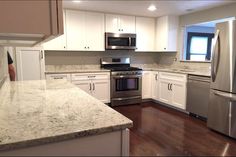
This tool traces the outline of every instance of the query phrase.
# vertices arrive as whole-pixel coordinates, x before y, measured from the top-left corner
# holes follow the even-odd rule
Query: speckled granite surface
[[[94,135],[132,127],[132,121],[86,93],[70,83],[64,80],[43,80],[41,81],[6,82],[0,91],[0,96],[1,100],[0,105],[0,150],[7,150],[52,142],[55,142],[68,139],[79,138],[85,136]]]
[[[209,68],[201,67],[191,68],[183,66],[163,66],[156,64],[134,64],[131,66],[138,67],[139,67],[143,69],[143,70],[152,71],[169,72],[184,74],[187,74],[196,75],[210,77],[211,75],[210,70]]]
[[[84,72],[82,73],[87,72],[110,72],[110,70],[100,68],[100,65],[46,65],[46,68],[45,73],[47,74],[64,73],[75,73]]]
[[[142,68],[143,70],[154,71],[171,72],[175,73],[188,74],[211,77],[210,71],[210,69],[205,67],[201,67],[191,68],[183,66],[184,67],[178,66],[166,66],[155,64],[131,64],[131,66],[136,67]],[[100,65],[46,65],[46,74],[61,73],[67,73],[92,72],[109,72],[109,70],[103,69],[100,68]],[[183,71],[183,70],[187,70],[188,71]]]

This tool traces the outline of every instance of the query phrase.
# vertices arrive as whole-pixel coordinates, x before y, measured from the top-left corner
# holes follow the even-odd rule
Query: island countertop
[[[39,81],[30,81],[6,82],[2,87],[0,91],[0,151],[31,146],[70,139],[99,134],[129,128],[133,125],[132,121],[83,91],[72,84],[64,80],[41,80]]]

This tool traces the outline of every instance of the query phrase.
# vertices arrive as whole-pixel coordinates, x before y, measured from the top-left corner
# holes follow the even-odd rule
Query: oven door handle
[[[112,78],[142,78],[142,75],[121,75],[119,76],[112,76]]]

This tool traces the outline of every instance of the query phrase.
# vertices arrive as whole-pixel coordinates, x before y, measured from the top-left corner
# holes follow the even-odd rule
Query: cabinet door
[[[84,50],[86,49],[85,30],[85,12],[82,11],[66,10],[66,20],[67,44],[67,49],[70,50]]]
[[[150,83],[152,83],[151,79],[152,81],[151,76],[151,71],[145,71],[143,72],[142,81],[142,99],[147,99],[152,97],[152,84]]]
[[[157,100],[159,100],[159,83],[158,72],[152,72],[152,99]]]
[[[120,31],[118,31],[119,29],[118,27],[119,23],[119,19],[117,15],[110,14],[106,14],[105,16],[106,20],[105,18],[106,24],[106,26],[105,31],[107,32],[111,32],[116,33]]]
[[[64,34],[61,35],[57,37],[56,38],[49,41],[43,44],[44,51],[45,50],[66,50],[66,25],[65,16],[65,12],[63,12],[63,17],[64,21],[63,19],[64,27]]]
[[[45,65],[44,54],[41,47],[37,48],[19,47],[17,47],[16,50],[16,54],[17,72],[17,79],[18,81],[27,80],[37,80],[44,79],[45,77],[44,70],[45,72]]]
[[[157,23],[156,27],[157,25],[156,34],[156,47],[157,51],[166,51],[167,49],[168,44],[167,46],[168,41],[167,43],[168,37],[168,17],[166,16],[162,17],[161,17],[157,19]]]
[[[85,29],[86,35],[86,46],[89,51],[103,51],[105,50],[104,41],[105,40],[104,33],[105,35],[104,26],[104,14],[100,13],[98,13],[86,12],[86,31]]]
[[[124,33],[135,33],[135,16],[129,16],[119,15],[120,20],[119,23],[119,27],[121,32]]]
[[[136,31],[137,39],[136,37],[137,43],[137,50],[135,51],[154,51],[155,49],[155,19],[153,18],[140,17],[136,17]]]
[[[157,19],[157,22],[156,27],[157,25],[156,32],[156,50],[159,51],[168,51],[170,52],[177,51],[177,34],[178,30],[179,20],[178,16],[164,16]]]
[[[172,105],[174,106],[185,110],[186,108],[186,83],[182,82],[175,82],[177,83],[173,83],[171,84],[172,96]]]
[[[170,89],[169,88],[170,82],[165,80],[160,79],[159,86],[159,100],[165,103],[169,104],[171,101],[172,93]]]
[[[110,81],[108,80],[92,80],[92,95],[96,98],[104,103],[109,103],[110,101]]]
[[[74,84],[82,90],[91,95],[92,94],[91,90],[92,92],[92,84],[90,80],[85,80],[87,81],[81,81],[71,82]]]

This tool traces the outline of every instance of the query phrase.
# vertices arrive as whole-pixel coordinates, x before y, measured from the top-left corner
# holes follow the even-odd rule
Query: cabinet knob
[[[67,46],[64,46],[64,50],[66,47]]]
[[[163,49],[166,50],[166,48]]]
[[[91,47],[86,47],[89,49]]]

